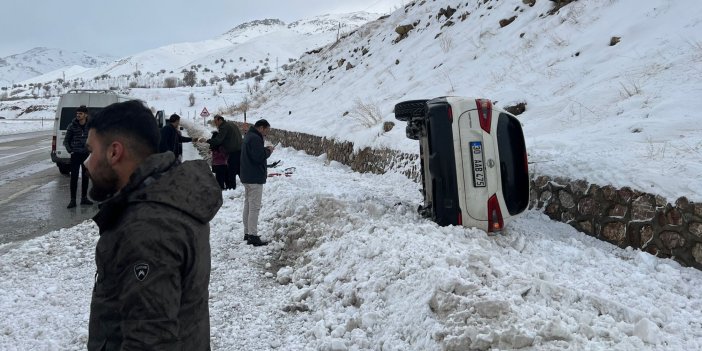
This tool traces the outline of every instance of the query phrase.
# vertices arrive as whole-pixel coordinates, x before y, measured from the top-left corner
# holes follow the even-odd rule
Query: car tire
[[[410,100],[408,101],[401,102],[395,105],[394,110],[395,118],[400,121],[408,121],[412,119],[418,118],[422,118],[425,116],[427,108],[426,107],[426,102],[429,100]]]
[[[60,173],[64,175],[69,175],[70,173],[70,165],[68,164],[57,163],[57,167],[58,167]]]

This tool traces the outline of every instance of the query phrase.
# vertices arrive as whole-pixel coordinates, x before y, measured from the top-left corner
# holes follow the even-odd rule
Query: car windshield
[[[525,210],[528,205],[529,199],[529,179],[525,143],[521,126],[519,121],[515,118],[504,113],[500,113],[497,126],[497,136],[502,180],[502,187],[504,196],[508,210],[511,215],[517,214]]]
[[[68,126],[73,120],[76,117],[77,107],[65,107],[61,109],[60,126],[60,130],[66,130]],[[88,110],[88,117],[93,116],[97,113],[103,109],[101,108],[97,108],[89,107]]]

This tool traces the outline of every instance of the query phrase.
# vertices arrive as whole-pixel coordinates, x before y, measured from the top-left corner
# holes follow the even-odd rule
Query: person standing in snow
[[[245,194],[243,215],[244,233],[244,238],[249,245],[260,246],[269,244],[261,240],[257,230],[258,218],[261,206],[263,186],[266,182],[267,176],[267,160],[274,150],[273,146],[264,146],[264,138],[268,133],[270,129],[270,125],[265,119],[261,119],[250,127],[244,138],[241,153],[241,172],[240,177],[245,189]]]
[[[213,147],[223,146],[224,150],[227,154],[227,161],[228,169],[225,189],[236,189],[236,175],[240,173],[240,159],[242,143],[242,136],[238,127],[232,123],[225,120],[223,116],[219,115],[215,115],[214,122],[218,129],[218,135],[205,141]]]
[[[167,124],[162,127],[160,133],[159,152],[164,152],[169,151],[173,152],[178,160],[182,160],[182,143],[187,142],[192,142],[193,138],[182,136],[180,130],[180,116],[176,114],[172,114],[169,118]]]
[[[67,207],[68,209],[76,207],[77,186],[79,174],[82,170],[81,205],[91,205],[94,203],[87,198],[87,194],[89,183],[89,178],[86,168],[83,163],[88,156],[88,152],[85,145],[88,133],[86,128],[86,124],[88,119],[88,109],[84,104],[77,108],[76,117],[67,128],[63,144],[71,156],[70,173],[70,193],[71,199]]]
[[[220,146],[210,146],[211,154],[211,158],[212,170],[215,175],[215,177],[222,190],[226,189],[226,185],[228,175],[227,160],[227,155],[225,151],[224,152],[224,147],[220,145]],[[217,131],[213,131],[213,138],[217,137],[218,133]]]
[[[93,183],[89,196],[102,204],[98,213],[93,217],[100,234],[95,251],[96,273],[90,309],[87,350],[210,350],[209,293],[208,288],[211,268],[210,221],[222,205],[221,191],[204,159],[179,163],[172,152],[158,153],[159,130],[150,110],[140,101],[133,100],[109,105],[89,121],[87,144],[90,155],[85,163]]]

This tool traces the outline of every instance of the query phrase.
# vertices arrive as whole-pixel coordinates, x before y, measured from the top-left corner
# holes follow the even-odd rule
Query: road
[[[71,210],[65,209],[70,198],[69,177],[61,174],[50,159],[51,139],[51,131],[43,131],[0,136],[0,254],[4,253],[15,244],[58,229],[71,227],[93,216],[97,211],[97,206],[79,206]]]

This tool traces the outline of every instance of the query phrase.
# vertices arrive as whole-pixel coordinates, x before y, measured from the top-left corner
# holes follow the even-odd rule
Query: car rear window
[[[520,122],[515,118],[504,113],[500,113],[497,126],[498,151],[500,160],[502,189],[508,210],[511,216],[522,212],[527,208],[529,199],[529,180],[525,142]]]

